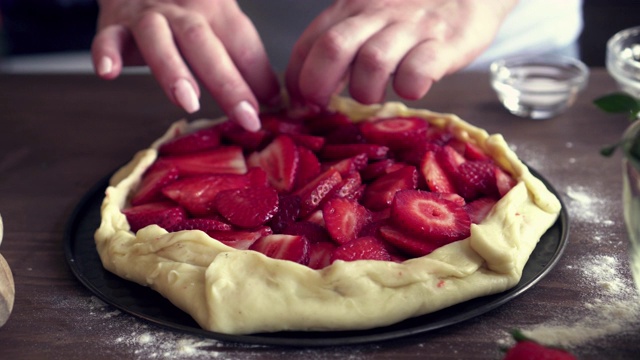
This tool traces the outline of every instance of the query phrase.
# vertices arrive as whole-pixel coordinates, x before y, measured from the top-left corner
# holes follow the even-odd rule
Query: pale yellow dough
[[[480,225],[472,225],[470,237],[440,248],[426,256],[399,263],[376,261],[337,262],[319,272],[293,262],[271,259],[257,252],[232,249],[199,231],[184,231],[170,233],[153,224],[133,234],[121,210],[126,206],[131,190],[138,184],[145,169],[156,160],[158,145],[177,135],[211,125],[215,120],[179,121],[148,149],[141,151],[112,177],[101,209],[102,221],[95,235],[96,245],[105,268],[121,277],[156,290],[178,307],[191,315],[203,329],[228,334],[243,334],[289,330],[317,331],[366,329],[392,324],[408,318],[436,311],[473,298],[505,291],[519,283],[524,266],[540,238],[556,220],[561,209],[561,203],[528,169],[508,146],[501,135],[491,135],[453,115],[408,108],[397,101],[375,106],[364,106],[344,98],[334,98],[331,109],[346,113],[356,121],[396,115],[418,116],[441,128],[448,128],[458,138],[478,145],[518,180],[518,184],[498,202],[487,218]]]

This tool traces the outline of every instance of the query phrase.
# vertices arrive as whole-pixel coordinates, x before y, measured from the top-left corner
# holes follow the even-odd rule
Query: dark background
[[[98,11],[95,0],[0,0],[1,27],[0,34],[0,55],[8,56],[89,50],[95,30],[95,22]],[[585,26],[579,42],[582,61],[591,66],[604,66],[606,42],[617,31],[630,27],[640,25],[640,0],[584,0],[584,14]]]
[[[640,26],[640,0],[584,0],[583,10],[584,26],[583,32],[579,40],[581,58],[588,66],[604,66],[607,40],[617,32],[630,27]]]

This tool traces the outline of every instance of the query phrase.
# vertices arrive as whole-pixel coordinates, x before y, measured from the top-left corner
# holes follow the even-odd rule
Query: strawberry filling
[[[476,144],[460,142],[450,133],[418,118],[396,117],[353,123],[344,114],[330,113],[303,119],[291,119],[282,114],[262,114],[263,128],[254,134],[228,122],[179,136],[160,146],[157,160],[145,173],[131,195],[130,205],[123,210],[133,232],[153,223],[170,231],[199,230],[229,246],[243,250],[253,250],[277,259],[293,261],[318,270],[338,260],[345,261],[365,260],[400,261],[426,255],[446,244],[466,238],[470,235],[472,223],[480,223],[491,211],[496,202],[514,186],[516,181]]]

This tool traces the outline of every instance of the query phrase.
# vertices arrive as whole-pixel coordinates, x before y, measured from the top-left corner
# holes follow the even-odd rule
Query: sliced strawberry
[[[318,176],[321,171],[321,166],[320,162],[314,153],[310,150],[302,146],[298,146],[299,158],[299,163],[296,175],[295,173],[294,189],[297,189],[307,184],[311,180]]]
[[[156,201],[159,201],[163,199],[162,188],[176,180],[178,177],[178,169],[171,164],[165,163],[154,163],[145,173],[142,178],[141,182],[131,200],[131,204],[134,206]]]
[[[366,181],[370,181],[388,173],[386,169],[395,164],[397,162],[393,159],[384,159],[369,163],[360,173],[363,180]]]
[[[305,236],[311,243],[324,242],[330,242],[331,240],[330,236],[326,228],[320,225],[307,221],[291,222],[281,233],[291,235],[298,235]]]
[[[353,191],[353,193],[348,196],[347,197],[347,198],[355,200],[361,202],[363,197],[364,197],[364,193],[367,187],[367,185],[363,184],[361,184],[358,188]]]
[[[249,250],[252,244],[262,237],[270,235],[274,232],[268,227],[262,227],[251,230],[240,230],[218,231],[209,231],[208,235],[226,245],[239,250]]]
[[[309,254],[310,242],[303,236],[295,235],[273,234],[262,237],[252,244],[249,249],[262,253],[265,255],[275,259],[287,260],[299,263],[305,265],[309,263]]]
[[[391,204],[396,192],[402,190],[415,189],[417,185],[417,170],[413,167],[408,166],[380,177],[370,184],[365,190],[362,200],[364,206],[374,211],[378,211],[387,207]]]
[[[239,250],[248,250],[250,246],[260,238],[272,234],[272,230],[268,227],[260,227],[260,228],[249,230],[236,230],[222,231],[212,230],[207,232],[210,237],[214,238],[226,245]]]
[[[366,141],[362,135],[359,127],[356,124],[351,123],[340,125],[325,135],[326,140],[326,144],[352,144],[365,143]]]
[[[325,142],[325,138],[319,136],[304,134],[289,134],[289,135],[296,145],[304,147],[312,151],[316,152],[320,150],[324,146]]]
[[[342,198],[334,198],[327,201],[322,210],[326,228],[332,239],[339,244],[343,244],[355,239],[363,227],[371,219],[368,211],[365,207],[354,201]]]
[[[319,270],[328,266],[331,264],[331,257],[333,253],[337,247],[334,243],[330,242],[320,242],[316,243],[310,243],[310,250],[308,266],[313,269]]]
[[[340,113],[324,113],[316,115],[305,120],[305,124],[306,126],[312,134],[325,135],[336,129],[341,126],[351,124],[351,121],[347,115]]]
[[[349,158],[363,153],[367,156],[369,160],[378,160],[387,158],[387,154],[389,150],[388,147],[375,144],[366,143],[362,144],[329,144],[325,145],[318,155],[321,160],[336,160]]]
[[[248,180],[249,186],[254,187],[264,187],[269,186],[268,176],[264,170],[260,168],[256,167],[250,167],[245,175]]]
[[[255,152],[250,155],[247,161],[250,166],[256,166],[262,168],[267,174],[270,184],[277,190],[283,192],[287,192],[292,190],[294,184],[296,172],[299,165],[299,153],[298,148],[290,137],[285,135],[281,135],[276,138],[260,152]]]
[[[457,175],[454,179],[454,184],[458,194],[465,198],[466,201],[471,201],[482,196],[486,196],[499,197],[496,179],[495,167],[492,163],[484,161],[467,161],[459,165]]]
[[[279,194],[279,204],[277,212],[274,215],[270,222],[270,226],[276,233],[280,233],[290,224],[296,221],[300,212],[301,198],[297,195],[287,195]]]
[[[157,162],[173,164],[178,169],[180,176],[191,176],[207,174],[244,174],[247,170],[247,166],[241,148],[237,146],[221,146],[213,150],[191,154],[160,157]]]
[[[465,142],[464,145],[464,153],[463,151],[464,156],[467,160],[482,161],[490,161],[491,159],[489,155],[488,155],[478,146],[468,142]]]
[[[374,237],[361,237],[337,247],[334,251],[331,258],[331,262],[339,260],[347,261],[366,260],[376,260],[389,261],[391,257],[384,243],[380,240]]]
[[[436,152],[436,160],[442,169],[449,178],[452,179],[457,175],[458,167],[467,160],[451,146],[446,145]]]
[[[397,161],[403,162],[419,167],[423,159],[426,152],[431,151],[440,151],[441,146],[429,141],[425,138],[417,138],[413,143],[412,147],[395,151],[394,152],[395,157]]]
[[[213,203],[219,214],[221,215],[233,225],[243,228],[253,228],[264,225],[278,212],[278,194],[276,190],[270,187],[251,187],[248,188],[225,190],[218,193],[215,198]]]
[[[459,206],[463,206],[466,205],[466,201],[463,197],[456,193],[433,193],[435,194],[440,198],[450,201],[454,203]]]
[[[168,141],[160,146],[158,149],[159,155],[178,155],[189,154],[214,149],[220,145],[220,130],[216,127],[207,128],[201,129],[192,133],[184,134]]]
[[[432,151],[427,151],[424,156],[420,165],[420,172],[429,190],[441,193],[455,193],[456,190],[453,184],[436,159],[436,153]]]
[[[300,213],[300,217],[304,218],[316,210],[326,195],[338,184],[342,181],[342,178],[337,170],[333,169],[329,169],[318,176],[303,187],[295,191],[295,195],[300,196],[301,200]]]
[[[276,135],[287,134],[302,134],[305,132],[305,128],[302,123],[289,119],[284,116],[280,114],[262,114],[260,117],[262,128],[266,130],[271,132]]]
[[[445,131],[434,126],[430,126],[427,131],[426,138],[428,141],[439,146],[445,146],[454,138],[452,133]]]
[[[156,224],[165,229],[169,229],[181,222],[185,219],[186,215],[183,209],[174,203],[167,201],[163,201],[134,206],[121,211],[125,215],[130,226],[131,231],[135,233],[139,230],[149,225]]]
[[[416,237],[422,238],[438,246],[469,237],[471,221],[466,211],[460,206],[450,201],[443,199],[432,193],[418,190],[406,190],[397,192],[391,205],[391,221],[394,226]]]
[[[169,229],[166,230],[174,232],[185,230],[200,230],[206,233],[213,231],[223,231],[232,230],[232,226],[220,220],[207,218],[189,218],[191,219],[186,219],[181,222],[176,224]]]
[[[513,178],[506,172],[497,166],[495,166],[494,170],[495,172],[496,184],[500,197],[506,195],[518,182]]]
[[[385,169],[385,174],[393,173],[394,172],[406,167],[411,167],[409,168],[415,169],[415,167],[411,165],[401,162],[395,162],[397,163],[393,164]]]
[[[367,166],[368,158],[366,154],[362,153],[345,159],[332,162],[328,162],[323,164],[323,169],[325,170],[329,168],[329,167],[337,170],[340,172],[341,176],[345,177],[357,172],[363,169]]]
[[[370,221],[362,227],[357,237],[364,237],[369,236],[373,237],[380,238],[379,229],[383,226],[387,224],[387,219],[379,219],[374,216],[372,216]]]
[[[241,147],[244,153],[248,154],[263,149],[273,138],[273,134],[263,129],[254,132],[246,130],[234,122],[227,122],[223,124],[226,129],[221,132],[222,140],[226,143],[233,144]]]
[[[447,143],[447,146],[451,147],[464,157],[467,146],[466,142],[461,140],[454,137]]]
[[[407,256],[408,255],[398,253],[390,252],[391,259],[390,261],[397,263],[401,263],[409,259]]]
[[[272,133],[276,136],[281,135],[301,135],[305,133],[306,129],[304,125],[301,121],[281,117],[277,116],[261,116],[260,119],[262,124],[262,128]]]
[[[390,216],[390,208],[388,207],[379,211],[375,211],[371,212],[372,221],[379,221],[388,219]]]
[[[392,245],[409,255],[418,257],[426,255],[438,248],[439,246],[435,244],[407,234],[392,226],[386,225],[379,228],[379,234]]]
[[[424,139],[429,124],[423,119],[410,117],[396,117],[383,119],[370,122],[362,122],[360,128],[366,140],[372,143],[383,145],[388,147],[393,151],[397,151],[409,148],[413,148],[418,139]]]
[[[321,204],[323,206],[329,199],[338,198],[343,198],[351,200],[358,201],[362,195],[361,187],[363,186],[359,173],[356,172],[346,177],[339,183],[326,195]]]
[[[220,174],[218,175],[204,175],[184,178],[173,182],[162,189],[163,194],[181,205],[191,214],[195,216],[203,216],[215,213],[215,209],[213,202],[216,196],[220,191],[234,189],[249,187],[251,184],[251,178],[246,175],[228,174]]]
[[[464,205],[464,209],[469,215],[472,223],[478,224],[484,220],[488,214],[493,208],[497,201],[495,198],[487,197],[482,197]]]
[[[397,162],[397,160],[391,159],[386,159],[370,163],[360,172],[363,179],[366,179],[365,182],[370,182],[382,176],[396,171],[405,167],[413,167],[413,166],[403,162]]]
[[[325,225],[322,210],[317,209],[312,212],[302,220],[307,221],[324,227]]]

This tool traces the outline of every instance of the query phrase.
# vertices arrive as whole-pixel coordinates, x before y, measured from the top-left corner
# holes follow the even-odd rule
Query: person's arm
[[[277,79],[269,63],[264,47],[254,26],[233,0],[101,0],[97,33],[92,44],[92,55],[96,73],[104,79],[113,79],[120,75],[123,66],[147,64],[170,100],[191,114],[199,109],[200,88],[199,83],[214,97],[225,113],[249,130],[257,130],[260,126],[257,114],[260,102],[268,103],[278,98],[280,91]]]
[[[383,100],[387,84],[391,82],[396,93],[403,98],[414,100],[423,97],[434,83],[444,76],[462,68],[474,60],[492,41],[505,17],[518,1],[512,0],[337,0],[334,4],[318,16],[304,32],[295,46],[286,73],[286,86],[293,100],[300,105],[325,107],[332,94],[340,90],[343,83],[348,82],[351,96],[356,100],[366,104],[376,103]]]

